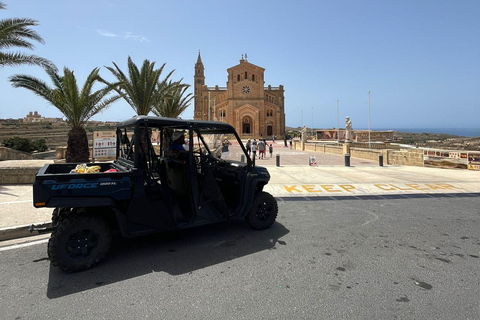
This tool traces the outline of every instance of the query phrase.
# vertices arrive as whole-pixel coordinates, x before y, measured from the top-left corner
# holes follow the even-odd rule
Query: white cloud
[[[102,30],[97,30],[98,33],[103,36],[110,37],[119,37],[119,36],[115,34],[108,31]]]
[[[130,39],[142,42],[150,42],[150,40],[142,36],[134,35],[134,34],[130,32],[126,32],[126,35],[123,37],[126,39]]]
[[[150,42],[150,40],[145,37],[133,34],[132,32],[126,32],[125,35],[121,36],[111,32],[105,30],[101,30],[99,28],[96,32],[102,36],[109,37],[113,37],[122,38],[126,40],[133,40],[143,42]]]

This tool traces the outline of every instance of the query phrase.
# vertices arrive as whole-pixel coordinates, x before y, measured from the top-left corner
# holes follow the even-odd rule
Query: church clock
[[[242,93],[248,94],[250,91],[250,87],[248,86],[243,86],[242,91]]]

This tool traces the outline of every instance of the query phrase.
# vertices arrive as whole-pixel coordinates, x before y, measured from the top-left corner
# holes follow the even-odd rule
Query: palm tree
[[[98,74],[99,68],[92,69],[85,82],[80,92],[74,72],[65,67],[63,76],[58,75],[56,71],[49,69],[45,69],[50,78],[53,83],[53,88],[40,79],[26,75],[15,75],[10,78],[13,87],[18,88],[25,88],[33,92],[46,100],[63,114],[71,128],[68,134],[66,161],[70,163],[77,162],[89,162],[89,151],[87,135],[84,127],[88,120],[106,108],[115,101],[122,97],[121,95],[107,96],[119,83],[111,84],[92,92],[94,85],[101,79]]]
[[[152,111],[155,115],[163,117],[167,117],[176,118],[188,108],[193,97],[192,92],[184,96],[185,92],[190,86],[186,84],[182,84],[181,80],[177,82],[170,82],[167,86],[170,90],[159,103],[160,104],[155,105]],[[159,88],[163,85],[159,84]]]
[[[34,31],[30,27],[38,25],[37,21],[35,20],[24,18],[14,18],[10,19],[4,19],[0,20],[0,50],[16,47],[31,49],[34,48],[33,44],[28,41],[30,40],[34,40],[43,44],[44,42],[42,38]],[[45,68],[50,68],[56,71],[57,70],[54,64],[48,60],[34,55],[30,55],[18,52],[4,52],[0,51],[0,68],[7,66],[16,66],[25,64],[41,66]],[[7,9],[4,3],[0,2],[0,9]]]
[[[138,115],[147,115],[151,112],[153,107],[158,104],[164,97],[166,93],[170,91],[167,86],[160,86],[161,83],[166,83],[167,79],[171,76],[174,71],[171,71],[163,81],[159,81],[162,72],[166,64],[163,64],[159,69],[155,69],[155,62],[150,62],[149,60],[145,60],[140,71],[129,55],[127,64],[128,68],[128,76],[123,73],[118,66],[114,63],[115,68],[110,67],[106,67],[116,78],[122,84],[114,89],[120,94]],[[104,79],[103,81],[108,84]]]

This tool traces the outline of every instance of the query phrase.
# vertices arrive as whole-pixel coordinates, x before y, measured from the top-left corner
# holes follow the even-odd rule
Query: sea
[[[465,137],[480,137],[480,127],[476,128],[395,128],[371,129],[377,131],[391,130],[400,132],[421,133],[428,133],[447,134]]]

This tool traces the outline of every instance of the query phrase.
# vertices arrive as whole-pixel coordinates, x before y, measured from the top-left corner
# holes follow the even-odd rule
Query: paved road
[[[0,307],[3,319],[94,319],[314,319],[480,319],[479,303],[480,287],[480,242],[478,228],[480,221],[480,197],[473,194],[462,193],[429,197],[414,195],[385,198],[373,196],[369,199],[358,197],[300,197],[280,198],[278,222],[268,231],[252,231],[241,221],[172,234],[131,240],[118,239],[105,261],[96,268],[78,274],[64,274],[51,267],[47,259],[45,243],[16,248],[0,248]]]

